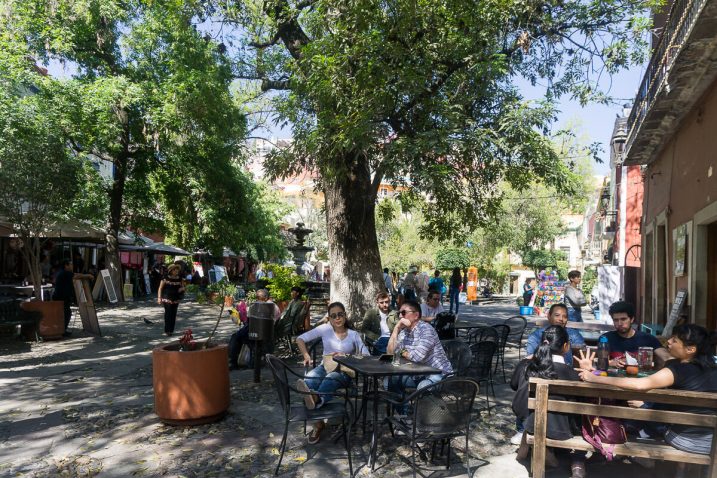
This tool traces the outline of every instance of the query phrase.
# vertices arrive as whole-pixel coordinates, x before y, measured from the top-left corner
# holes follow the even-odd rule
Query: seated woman
[[[584,366],[586,362],[581,360],[580,377],[583,381],[611,385],[625,389],[645,391],[660,388],[707,392],[717,392],[717,368],[713,356],[713,341],[711,335],[703,327],[693,324],[676,326],[667,344],[668,351],[675,359],[667,361],[662,369],[650,376],[642,378],[624,378],[596,376]],[[681,425],[672,425],[661,430],[667,443],[680,450],[709,455],[712,441],[712,429]],[[678,463],[677,477],[685,476],[685,463]],[[630,402],[631,406],[643,406],[643,402]],[[691,409],[690,412],[703,411]],[[679,406],[674,408],[679,412]],[[704,413],[711,413],[707,409]]]
[[[511,387],[517,391],[513,400],[513,411],[517,414],[517,419],[525,424],[526,431],[532,434],[534,429],[534,411],[528,408],[528,378],[533,377],[545,379],[557,379],[579,381],[579,375],[574,369],[564,363],[564,354],[571,350],[567,330],[561,326],[552,325],[543,331],[540,344],[532,358],[522,360],[515,369],[511,383]],[[570,415],[550,412],[547,419],[547,437],[556,440],[564,440],[572,438],[580,429]],[[583,452],[578,452],[571,455],[571,466],[572,478],[582,478],[586,476]],[[528,447],[525,433],[523,435],[517,458],[524,459],[528,457]],[[551,450],[547,449],[546,460],[548,466],[557,466],[558,462]]]
[[[355,354],[368,355],[368,351],[359,334],[353,329],[351,324],[348,320],[344,305],[338,301],[328,305],[328,313],[329,323],[321,325],[297,337],[296,343],[304,359],[304,366],[308,367],[311,362],[311,357],[305,344],[318,338],[322,339],[324,358],[324,362],[306,374],[306,379],[297,381],[297,389],[304,392],[317,391],[317,395],[307,393],[304,397],[307,408],[312,409],[322,406],[332,398],[331,394],[340,388],[351,386],[351,377],[344,372],[335,370],[336,364],[330,357],[340,354]],[[308,438],[309,443],[313,444],[318,442],[325,425],[323,421],[315,422],[313,429]]]

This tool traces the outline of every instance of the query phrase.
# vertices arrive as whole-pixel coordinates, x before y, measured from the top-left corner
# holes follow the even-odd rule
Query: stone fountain
[[[296,266],[296,270],[299,275],[303,275],[302,266],[306,259],[307,254],[314,250],[314,248],[309,246],[304,246],[305,237],[314,231],[305,227],[304,223],[298,222],[295,227],[287,229],[289,230],[287,231],[294,235],[295,239],[295,244],[287,249],[292,253],[294,262]]]

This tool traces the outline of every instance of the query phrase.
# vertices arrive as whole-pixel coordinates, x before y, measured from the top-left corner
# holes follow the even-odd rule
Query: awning
[[[175,246],[170,245],[160,242],[156,242],[149,245],[145,246],[145,250],[152,252],[176,256],[187,256],[191,255],[191,253],[180,248]]]

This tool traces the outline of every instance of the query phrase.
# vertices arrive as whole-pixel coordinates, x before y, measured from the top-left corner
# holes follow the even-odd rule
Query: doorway
[[[717,303],[716,305],[717,297],[717,223],[712,223],[707,228],[707,286],[706,323],[707,330],[712,331],[717,329]]]

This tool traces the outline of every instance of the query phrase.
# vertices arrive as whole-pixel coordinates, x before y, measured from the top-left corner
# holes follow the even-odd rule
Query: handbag
[[[588,415],[583,415],[582,424],[582,434],[584,439],[589,443],[598,451],[603,454],[608,461],[612,460],[614,456],[614,445],[627,443],[627,438],[625,429],[620,419]],[[600,404],[600,399],[597,403]]]
[[[241,366],[249,366],[251,361],[251,349],[247,344],[243,344],[240,350],[237,362]]]
[[[333,355],[323,355],[322,364],[327,373],[330,373],[336,370],[339,364],[333,359]],[[352,378],[356,377],[355,371],[347,368],[345,368],[340,371]]]

